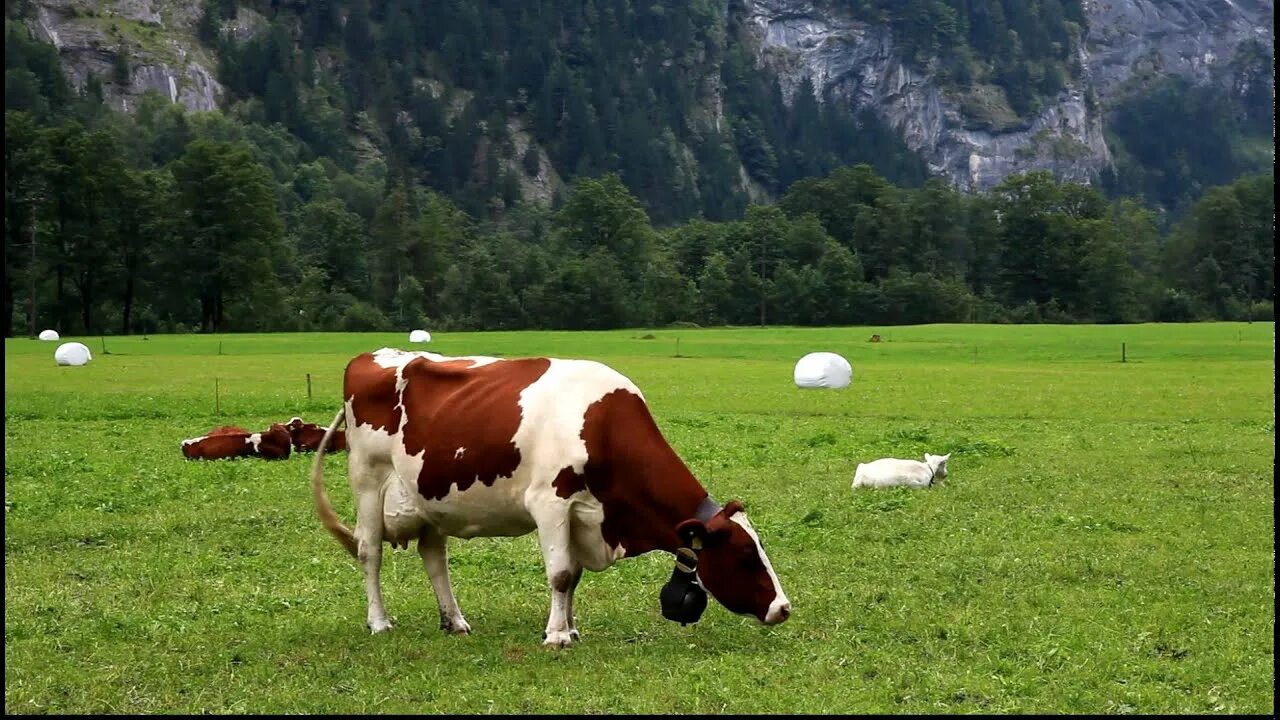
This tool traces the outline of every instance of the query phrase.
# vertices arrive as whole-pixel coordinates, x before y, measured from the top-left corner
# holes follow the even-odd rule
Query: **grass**
[[[316,521],[307,489],[308,459],[187,463],[178,442],[227,421],[258,428],[295,414],[326,423],[338,408],[342,367],[357,351],[407,344],[400,333],[135,337],[85,338],[96,358],[85,368],[55,367],[52,343],[8,339],[5,346],[5,700],[7,712],[536,713],[1274,713],[1274,327],[1273,323],[1130,326],[969,326],[815,329],[634,330],[592,333],[439,333],[429,347],[442,353],[586,357],[608,362],[638,382],[670,442],[718,500],[743,499],[795,607],[791,621],[770,629],[711,604],[700,623],[684,628],[661,618],[656,598],[672,567],[668,557],[646,555],[584,577],[576,605],[583,642],[563,652],[540,647],[550,597],[535,538],[454,540],[450,545],[454,590],[475,634],[464,639],[441,634],[430,585],[413,550],[385,554],[384,595],[397,627],[374,638],[364,628],[365,600],[358,568]],[[856,462],[883,456],[917,457],[952,451],[948,482],[927,490],[850,491]],[[854,383],[844,390],[800,391],[790,381],[794,360],[812,349],[841,352],[855,367]],[[355,521],[340,455],[326,464],[330,496],[347,522]]]
[[[80,18],[80,22],[93,26],[109,39],[113,47],[121,42],[127,42],[132,54],[143,52],[160,62],[172,64],[178,62],[179,58],[175,50],[167,41],[171,33],[156,26],[133,19],[117,15],[97,15],[90,17]],[[131,58],[131,64],[138,63],[138,58]]]
[[[992,84],[974,83],[961,96],[961,107],[965,117],[969,119],[967,125],[968,129],[981,129],[993,132],[999,132],[1022,127],[1026,123],[1010,107],[1002,88]]]

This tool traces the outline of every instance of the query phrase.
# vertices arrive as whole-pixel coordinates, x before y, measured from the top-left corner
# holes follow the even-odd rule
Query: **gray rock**
[[[1245,38],[1258,38],[1270,46],[1273,3],[1269,0],[1084,0],[1089,26],[1079,59],[1084,70],[1082,82],[1069,86],[1034,115],[1019,122],[995,123],[965,115],[962,98],[941,87],[930,67],[910,67],[902,61],[887,28],[859,22],[824,3],[821,7],[808,0],[746,0],[746,19],[758,46],[758,63],[775,69],[786,97],[791,98],[806,75],[812,79],[818,99],[829,96],[856,109],[870,108],[901,133],[908,147],[922,155],[932,172],[944,175],[962,190],[990,189],[1009,174],[1044,169],[1063,179],[1089,182],[1112,161],[1101,123],[1109,101],[1136,72],[1175,73],[1197,81],[1208,81]],[[1091,90],[1100,102],[1092,105],[1084,99]]]
[[[200,14],[191,10],[192,3],[165,4],[159,0],[119,0],[114,3],[91,3],[72,0],[47,0],[37,5],[33,30],[56,47],[69,81],[81,89],[91,73],[102,81],[105,100],[112,108],[128,112],[136,109],[139,96],[153,90],[191,110],[215,110],[224,91],[209,69],[215,64],[194,39],[194,25]],[[128,84],[118,84],[114,78],[114,63],[119,52],[127,52],[129,75]]]
[[[1104,104],[1113,98],[1136,73],[1174,74],[1200,83],[1224,80],[1221,69],[1231,60],[1240,44],[1254,38],[1273,48],[1274,3],[1269,0],[1084,0],[1089,26],[1085,36],[1086,74],[1089,83]]]

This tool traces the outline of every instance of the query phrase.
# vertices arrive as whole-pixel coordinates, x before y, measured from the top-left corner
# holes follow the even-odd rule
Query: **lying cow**
[[[291,434],[293,447],[296,452],[312,452],[317,450],[326,433],[326,429],[314,423],[306,423],[299,417],[292,417],[286,426]],[[346,450],[345,432],[341,430],[335,430],[327,449],[337,451]]]
[[[261,457],[268,460],[284,459],[290,456],[290,435],[284,424],[274,423],[266,432],[252,433],[245,431],[236,431],[232,428],[219,428],[209,435],[182,441],[182,452],[187,459],[217,460],[239,457]]]
[[[537,530],[552,596],[543,644],[564,647],[578,638],[572,599],[584,568],[600,572],[620,559],[659,550],[675,554],[695,587],[694,575],[725,608],[771,625],[786,621],[792,609],[756,533],[737,500],[718,505],[664,439],[636,385],[604,364],[583,360],[452,357],[386,348],[357,356],[347,366],[344,378],[345,407],[333,420],[314,460],[311,479],[313,497],[322,523],[363,566],[368,605],[367,625],[374,634],[391,629],[379,585],[382,541],[405,546],[415,539],[438,601],[442,629],[458,634],[471,631],[453,596],[447,565],[446,537],[519,536]],[[357,501],[357,521],[354,532],[338,519],[323,488],[323,456],[330,436],[342,422],[347,426],[349,480]]]
[[[948,474],[946,464],[951,454],[939,456],[926,453],[924,462],[892,458],[884,458],[857,466],[851,487],[883,487],[904,486],[920,488],[930,486],[945,479]]]
[[[231,425],[214,428],[205,435],[209,436],[242,433],[247,434],[251,434],[248,430],[232,425]]]

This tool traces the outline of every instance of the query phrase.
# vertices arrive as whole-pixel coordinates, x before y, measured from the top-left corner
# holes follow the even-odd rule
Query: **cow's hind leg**
[[[421,531],[418,544],[418,550],[433,587],[439,606],[441,628],[447,632],[459,634],[470,634],[470,627],[461,612],[453,593],[449,576],[447,549],[447,538],[432,526],[428,525]]]
[[[571,526],[566,509],[561,512],[552,512],[536,519],[540,544],[542,549],[547,576],[551,591],[551,608],[544,636],[544,645],[562,647],[570,645],[579,636],[572,619],[572,596],[582,572],[582,566],[575,561],[572,554],[571,537]]]
[[[580,639],[580,634],[576,626],[576,621],[573,608],[574,596],[577,586],[582,577],[583,569],[581,565],[575,564],[566,594],[566,612],[569,628],[569,634],[574,641]]]
[[[357,541],[358,559],[363,569],[367,599],[367,627],[375,634],[392,629],[392,624],[384,608],[380,584],[380,570],[382,555],[383,523],[382,483],[392,470],[391,463],[375,463],[366,455],[353,453],[349,458],[349,473],[357,511],[357,522],[354,532]]]

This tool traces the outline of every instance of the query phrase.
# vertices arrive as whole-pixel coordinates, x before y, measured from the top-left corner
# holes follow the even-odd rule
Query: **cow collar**
[[[696,570],[698,553],[702,548],[701,538],[695,537],[681,537],[681,542],[676,551],[676,566],[678,570],[688,574],[693,574]],[[700,503],[695,510],[694,517],[705,525],[709,523],[714,515],[720,511],[721,507],[708,494]]]
[[[935,465],[925,462],[926,466],[930,469],[931,475],[929,481],[929,485],[931,486],[935,484],[937,479],[937,473],[939,468],[941,464]]]
[[[662,614],[665,618],[687,625],[698,621],[707,604],[706,594],[697,577],[698,552],[702,549],[702,538],[693,534],[680,538],[681,543],[676,550],[675,567],[670,578],[660,592],[660,603]],[[694,517],[705,525],[722,508],[707,495],[695,509]]]
[[[721,506],[712,499],[710,495],[706,495],[702,500],[695,510],[694,517],[705,524],[709,523],[711,519],[716,513],[720,511]]]

